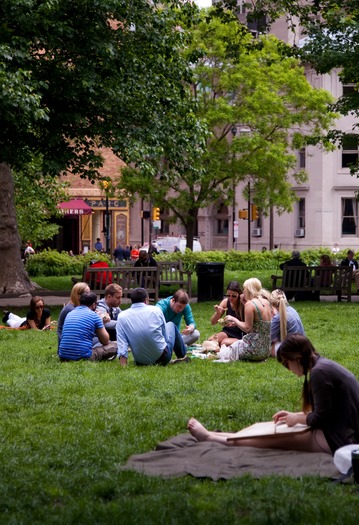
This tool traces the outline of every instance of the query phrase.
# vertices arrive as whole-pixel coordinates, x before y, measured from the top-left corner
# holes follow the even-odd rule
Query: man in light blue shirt
[[[199,339],[200,335],[199,331],[196,329],[196,325],[189,302],[189,298],[187,292],[182,289],[178,289],[174,295],[160,301],[155,305],[163,311],[166,322],[172,321],[180,332],[182,317],[184,320],[186,325],[182,331],[181,330],[183,342],[187,345],[191,345]]]
[[[126,366],[128,358],[128,348],[130,347],[136,364],[141,365],[149,365],[158,364],[164,366],[170,362],[174,351],[178,359],[183,359],[186,355],[186,347],[178,330],[174,323],[170,322],[166,323],[164,316],[160,309],[155,306],[148,305],[149,300],[147,291],[143,288],[136,288],[131,292],[130,297],[132,305],[129,309],[122,311],[117,320],[116,331],[117,335],[118,355],[121,365]]]

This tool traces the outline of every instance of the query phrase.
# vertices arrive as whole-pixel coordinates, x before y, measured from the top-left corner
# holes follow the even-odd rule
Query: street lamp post
[[[251,188],[249,180],[247,184],[248,202],[248,219],[247,225],[248,245],[248,252],[252,251],[251,250],[251,239],[250,235],[251,225],[251,218],[252,220],[251,213]]]
[[[235,179],[233,176],[233,189],[232,187],[233,192],[232,211],[232,222],[233,242],[232,246],[234,250],[235,248],[236,239],[235,234],[235,230],[236,214],[235,210],[236,206],[235,192],[236,188]],[[236,135],[237,131],[237,126],[233,125],[231,129],[232,137],[232,142]],[[234,153],[233,151],[232,158],[232,162],[234,159]]]
[[[105,226],[104,230],[106,243],[106,253],[109,254],[110,252],[110,224],[109,203],[108,192],[109,186],[109,182],[107,181],[103,181],[103,187],[105,191]]]

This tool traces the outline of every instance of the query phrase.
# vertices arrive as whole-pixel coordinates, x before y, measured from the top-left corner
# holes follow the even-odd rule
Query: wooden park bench
[[[161,261],[157,262],[160,275],[159,278],[159,282],[160,286],[170,286],[174,285],[178,288],[182,288],[186,290],[190,298],[191,296],[191,284],[192,272],[187,270],[183,270],[183,265],[181,260],[174,261]]]
[[[87,283],[92,291],[103,298],[105,289],[110,283],[117,283],[123,288],[123,296],[127,297],[134,288],[138,287],[142,287],[146,289],[151,299],[157,302],[159,298],[159,290],[161,285],[168,286],[173,286],[185,288],[190,298],[191,296],[191,272],[183,270],[182,261],[168,261],[164,262],[158,262],[158,267],[135,267],[131,265],[126,265],[108,268],[84,266],[81,281]],[[73,285],[80,280],[73,277],[72,279]]]
[[[142,267],[124,266],[104,268],[85,266],[83,270],[82,278],[82,282],[86,282],[89,286],[91,290],[103,298],[106,287],[110,284],[115,283],[120,285],[123,290],[123,296],[127,297],[134,288],[141,287],[145,288],[152,299],[157,302],[159,295],[159,272],[157,267]],[[72,278],[74,284],[78,279]]]
[[[286,293],[291,292],[303,298],[309,298],[311,293],[316,294],[319,300],[319,295],[336,295],[339,302],[344,298],[349,302],[351,301],[352,273],[352,267],[336,266],[331,267],[313,266],[285,266],[283,272],[283,276],[272,275],[272,289],[280,288]]]

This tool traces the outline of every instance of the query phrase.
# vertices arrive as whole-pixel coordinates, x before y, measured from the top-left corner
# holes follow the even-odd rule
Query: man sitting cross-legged
[[[116,342],[111,342],[108,333],[104,327],[101,317],[95,312],[97,305],[97,298],[96,294],[92,292],[81,294],[80,301],[80,306],[78,306],[66,316],[62,331],[62,335],[59,347],[59,356],[62,361],[77,361],[81,359],[87,359],[92,361],[113,359],[116,355],[117,351],[117,347]],[[93,338],[96,333],[101,345],[93,348]]]
[[[106,329],[109,334],[111,341],[116,341],[116,324],[118,316],[121,311],[120,307],[122,296],[123,291],[121,286],[117,284],[109,284],[105,289],[104,298],[98,301],[96,311],[102,318]]]
[[[194,343],[199,339],[200,335],[199,331],[196,329],[196,325],[189,301],[189,297],[186,291],[182,289],[176,291],[174,295],[161,300],[155,305],[163,311],[166,322],[172,321],[180,331],[181,322],[183,318],[185,322],[185,326],[181,332],[184,343],[189,346]]]
[[[126,366],[128,357],[128,348],[131,347],[132,353],[136,364],[141,365],[167,365],[171,360],[173,350],[180,362],[186,360],[186,347],[180,333],[174,323],[170,322],[166,323],[164,316],[161,310],[155,306],[148,305],[149,299],[147,291],[143,288],[136,288],[131,292],[130,297],[132,305],[129,309],[122,311],[117,320],[117,333],[118,355],[121,365]]]

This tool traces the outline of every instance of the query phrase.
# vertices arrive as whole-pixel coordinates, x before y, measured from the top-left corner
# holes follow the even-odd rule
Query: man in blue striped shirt
[[[81,294],[80,301],[80,306],[77,307],[66,316],[59,348],[59,356],[62,361],[76,361],[82,359],[87,359],[92,361],[107,360],[114,359],[117,353],[117,346],[116,342],[111,342],[108,333],[104,327],[101,317],[95,312],[97,305],[97,298],[96,294],[92,292]],[[101,345],[92,348],[93,338],[96,334]]]

